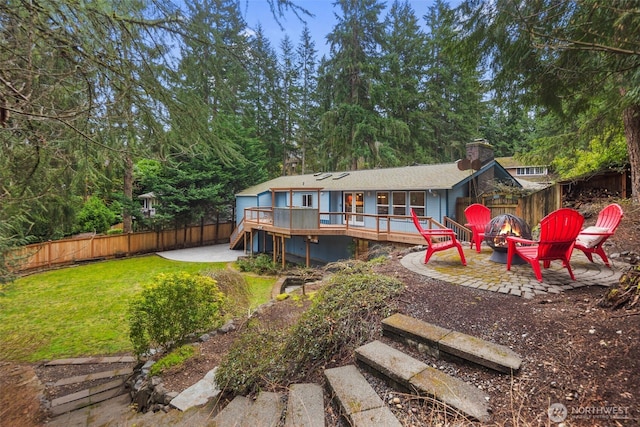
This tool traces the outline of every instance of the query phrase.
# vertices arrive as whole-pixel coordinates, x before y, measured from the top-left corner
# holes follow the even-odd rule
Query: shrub
[[[252,272],[258,274],[268,274],[273,275],[277,274],[280,270],[278,264],[273,262],[272,257],[267,254],[259,254],[258,256],[239,259],[237,262],[239,269],[244,272]]]
[[[180,365],[197,354],[196,349],[193,345],[184,345],[175,349],[160,359],[150,367],[149,374],[151,376],[156,376],[161,374],[170,368]]]
[[[380,328],[380,321],[391,313],[390,299],[401,292],[403,285],[398,280],[385,276],[368,272],[358,272],[356,273],[340,273],[332,277],[328,284],[315,297],[311,307],[294,326],[289,335],[285,352],[295,364],[294,370],[301,370],[306,364],[327,364],[335,354],[350,352],[371,339]]]
[[[84,204],[76,216],[76,225],[73,230],[76,232],[88,232],[105,233],[114,222],[115,222],[116,216],[105,204],[99,197],[91,196]]]
[[[279,380],[284,374],[286,367],[283,362],[283,346],[286,341],[286,331],[274,330],[263,330],[256,326],[249,326],[234,343],[225,358],[219,366],[216,375],[216,382],[222,389],[231,390],[237,394],[245,395],[255,391],[262,385],[271,383],[275,380]]]
[[[338,354],[342,355],[351,354],[355,348],[370,340],[380,330],[380,321],[391,313],[393,297],[399,294],[403,288],[402,283],[395,279],[373,273],[369,263],[355,263],[344,271],[336,273],[326,286],[315,295],[311,306],[289,330],[264,332],[254,328],[243,333],[243,338],[234,343],[230,351],[220,365],[216,377],[217,383],[236,393],[245,394],[278,383],[300,380],[308,371],[327,365]]]
[[[221,292],[225,295],[225,300],[229,303],[224,306],[224,311],[233,315],[238,315],[244,313],[249,309],[251,300],[251,293],[247,281],[243,275],[236,271],[228,269],[223,269],[219,270],[214,270],[204,273],[204,275],[211,278],[216,281]]]
[[[156,275],[155,282],[144,287],[141,293],[131,301],[129,308],[129,320],[130,338],[137,356],[144,354],[152,346],[162,347],[166,350],[184,341],[187,336],[194,333],[219,326],[222,322],[221,307],[224,303],[224,296],[220,291],[215,280],[207,277],[185,273],[173,273]]]

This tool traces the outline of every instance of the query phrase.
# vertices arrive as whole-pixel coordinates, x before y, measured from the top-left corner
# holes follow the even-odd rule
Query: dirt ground
[[[602,309],[598,304],[607,289],[602,287],[581,288],[556,295],[540,295],[531,300],[453,285],[412,273],[401,266],[397,254],[379,270],[384,273],[398,277],[407,287],[396,303],[399,311],[434,324],[509,346],[523,357],[524,363],[520,371],[513,376],[495,373],[485,369],[456,362],[430,359],[423,355],[414,355],[441,370],[482,388],[490,397],[493,425],[506,426],[535,426],[558,425],[549,420],[548,409],[563,404],[568,414],[564,426],[617,426],[640,425],[640,360],[640,308],[631,311]],[[32,379],[33,367],[26,365],[0,364],[0,426],[36,426],[42,421],[38,398],[39,389]],[[237,331],[226,334],[220,334],[201,344],[199,357],[163,377],[168,390],[180,391],[198,380],[218,363],[237,335]],[[624,204],[625,217],[606,250],[609,254],[632,252],[640,255],[640,208]],[[428,416],[429,406],[386,388],[385,384],[376,384],[376,388],[385,400],[391,395],[401,398],[400,408],[391,408],[405,426],[434,425],[433,418]],[[302,308],[284,301],[276,303],[262,314],[264,321],[275,326],[284,326],[294,321]],[[602,202],[582,202],[576,206],[586,217],[585,225],[593,225]],[[348,357],[334,362],[337,366],[354,362]],[[340,423],[333,418],[328,418],[332,426]],[[626,265],[615,260],[617,267]]]

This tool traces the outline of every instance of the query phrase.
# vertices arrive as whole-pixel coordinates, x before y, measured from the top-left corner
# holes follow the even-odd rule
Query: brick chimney
[[[466,156],[470,161],[479,160],[482,167],[483,166],[494,159],[494,151],[493,146],[488,143],[485,139],[476,139],[471,142],[466,144]]]

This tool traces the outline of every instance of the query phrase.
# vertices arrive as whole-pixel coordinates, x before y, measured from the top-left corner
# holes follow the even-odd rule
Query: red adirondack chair
[[[455,232],[451,229],[446,228],[430,229],[423,229],[418,218],[412,208],[411,210],[411,214],[414,224],[427,243],[427,249],[424,263],[426,264],[434,253],[456,247],[461,259],[462,265],[466,266],[466,261],[461,244],[457,239]]]
[[[574,248],[583,251],[589,260],[593,263],[593,254],[599,255],[602,259],[607,267],[611,267],[609,261],[604,251],[603,246],[605,242],[617,229],[623,216],[623,211],[620,205],[613,203],[602,209],[599,213],[595,226],[588,227],[581,231],[576,240]]]
[[[507,235],[508,248],[507,255],[507,270],[510,270],[513,256],[517,254],[523,259],[530,263],[538,280],[542,281],[540,262],[542,260],[544,268],[548,268],[552,260],[560,260],[567,269],[571,278],[575,280],[570,264],[570,259],[576,239],[584,222],[583,216],[575,210],[567,208],[561,208],[551,213],[542,219],[540,223],[540,239],[536,241]]]
[[[481,251],[481,244],[484,239],[486,225],[491,221],[491,210],[482,204],[475,203],[467,207],[464,212],[466,217],[467,223],[464,225],[472,230],[471,249],[473,249],[474,243],[476,246],[476,250],[479,254]]]

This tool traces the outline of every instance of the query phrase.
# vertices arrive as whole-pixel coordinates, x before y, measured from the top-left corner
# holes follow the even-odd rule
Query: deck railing
[[[267,226],[283,228],[289,230],[301,231],[305,230],[312,234],[314,230],[326,230],[330,229],[343,230],[348,234],[365,231],[373,232],[377,236],[386,236],[385,240],[389,240],[389,237],[396,233],[409,234],[419,234],[413,224],[411,216],[405,215],[382,215],[362,213],[332,212],[321,212],[315,209],[296,209],[298,214],[314,216],[314,218],[296,222],[296,226],[289,226],[290,222],[283,225],[274,223],[274,211],[270,208],[246,208],[243,221],[247,229],[249,223],[254,227]],[[469,229],[447,217],[444,218],[445,225],[430,217],[418,217],[425,229],[438,228],[452,228],[458,236],[458,240],[469,241],[471,233]]]

